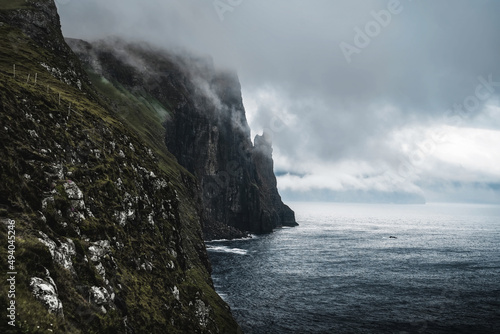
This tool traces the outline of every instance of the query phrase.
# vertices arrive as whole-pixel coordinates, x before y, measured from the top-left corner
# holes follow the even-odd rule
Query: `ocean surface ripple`
[[[373,205],[313,203],[292,203],[291,207],[296,211],[299,227],[279,229],[275,233],[246,240],[208,242],[207,246],[213,269],[213,278],[217,291],[228,303],[245,333],[439,333],[499,333],[500,323],[500,206],[435,204],[409,206],[399,205]]]

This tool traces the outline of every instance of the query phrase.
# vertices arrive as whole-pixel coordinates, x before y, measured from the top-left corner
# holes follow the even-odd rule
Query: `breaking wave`
[[[238,248],[232,248],[224,246],[219,246],[207,245],[207,250],[213,252],[228,253],[232,253],[241,255],[245,255],[249,252],[247,250]]]

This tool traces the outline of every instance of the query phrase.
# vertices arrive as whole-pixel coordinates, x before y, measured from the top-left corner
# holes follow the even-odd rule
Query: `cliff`
[[[210,59],[169,53],[146,45],[128,44],[114,38],[90,44],[82,41],[68,40],[69,44],[87,67],[88,71],[120,88],[122,92],[147,101],[161,110],[165,130],[163,139],[170,152],[177,158],[178,162],[197,178],[200,186],[199,193],[203,209],[201,213],[203,230],[206,239],[242,237],[248,233],[266,233],[281,225],[296,226],[293,210],[282,203],[276,187],[270,143],[264,143],[257,137],[255,145],[252,144],[241,95],[241,88],[237,77],[233,72],[216,69]]]
[[[100,78],[92,77],[99,85],[92,84],[79,60],[66,44],[60,30],[59,18],[53,1],[1,1],[0,6],[0,252],[2,273],[12,272],[10,284],[3,284],[0,293],[0,306],[9,316],[0,321],[0,333],[240,333],[227,305],[214,290],[200,223],[203,218],[197,180],[169,153],[163,139],[162,117],[166,115],[156,103],[132,94],[123,94]]]

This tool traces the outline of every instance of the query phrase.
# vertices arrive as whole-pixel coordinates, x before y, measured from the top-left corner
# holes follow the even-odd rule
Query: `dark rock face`
[[[263,136],[257,135],[254,140],[255,147],[253,153],[252,159],[257,169],[258,182],[262,197],[261,203],[268,204],[266,210],[273,219],[280,222],[284,226],[296,226],[295,216],[292,210],[281,202],[281,198],[277,190],[277,184],[273,169],[272,151],[271,142],[271,136],[264,132]]]
[[[204,229],[205,237],[209,239],[238,236],[237,231],[259,233],[271,232],[276,227],[285,225],[292,226],[296,225],[293,211],[283,204],[277,190],[273,166],[271,142],[258,135],[255,139],[255,147],[250,140],[250,130],[247,123],[241,96],[241,88],[237,76],[230,72],[216,71],[212,66],[207,66],[202,69],[191,67],[188,89],[195,99],[177,107],[166,123],[166,142],[169,149],[178,159],[180,163],[197,176],[201,183],[202,198],[205,209],[204,216],[205,220]],[[229,235],[220,229],[224,226],[231,228]]]
[[[202,222],[204,237],[210,239],[242,237],[248,233],[266,233],[281,225],[296,226],[293,210],[282,203],[276,187],[276,179],[273,171],[272,150],[270,141],[257,136],[253,145],[250,139],[250,133],[241,96],[241,88],[237,77],[233,72],[216,70],[210,60],[188,56],[177,56],[145,46],[129,45],[117,40],[100,41],[91,45],[69,40],[69,44],[84,62],[94,71],[110,80],[125,86],[135,94],[150,96],[168,111],[164,121],[166,146],[182,166],[198,178],[200,185],[200,195],[203,207]]]
[[[207,253],[202,235],[199,191],[196,179],[179,164],[168,151],[162,135],[157,139],[152,134],[163,126],[157,120],[157,107],[127,91],[120,92],[109,85],[93,86],[79,60],[64,42],[53,0],[35,1],[0,1],[0,231],[2,268],[7,272],[7,241],[15,230],[15,258],[9,271],[16,271],[16,300],[0,292],[0,306],[5,310],[15,300],[15,327],[4,321],[0,322],[0,333],[27,333],[44,332],[67,333],[241,333],[227,305],[214,290]],[[126,113],[141,123],[122,118]],[[116,72],[126,79],[128,71]],[[15,77],[12,66],[17,64]]]
[[[15,31],[11,31],[6,35],[13,52],[18,53],[31,42],[47,51],[44,55],[44,59],[39,59],[45,63],[50,63],[57,66],[58,72],[54,74],[61,80],[81,90],[88,82],[85,73],[78,65],[78,60],[65,42],[61,30],[60,20],[54,0],[45,0],[41,1],[29,0],[22,1],[18,0],[14,1],[2,1],[6,4],[1,4],[0,11],[0,22],[5,22],[10,26],[18,29],[28,36],[30,40],[20,37]]]

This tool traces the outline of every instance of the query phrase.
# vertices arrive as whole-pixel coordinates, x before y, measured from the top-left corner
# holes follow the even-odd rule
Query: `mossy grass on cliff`
[[[16,9],[27,8],[30,6],[29,5],[26,0],[0,0],[0,10],[11,10]]]
[[[16,328],[9,327],[5,321],[0,322],[0,333],[115,333],[119,332],[156,333],[234,333],[239,330],[226,305],[213,289],[200,228],[194,178],[179,166],[158,138],[162,131],[157,102],[146,97],[142,99],[130,95],[120,87],[111,87],[107,94],[80,74],[84,72],[73,54],[64,52],[65,48],[45,48],[27,35],[27,31],[3,21],[0,25],[0,182],[0,233],[1,246],[7,238],[6,221],[16,221]],[[53,299],[61,303],[63,308],[50,312],[45,300],[34,295],[33,278],[55,283]],[[0,11],[25,8],[34,10],[28,1],[0,1]],[[2,245],[0,251],[2,271],[7,272],[7,249]],[[10,300],[2,287],[0,294],[0,306],[4,309]],[[46,1],[50,10],[54,9],[53,2]],[[129,117],[120,117],[119,111],[128,113]],[[62,36],[53,36],[52,40],[62,40]],[[120,108],[110,107],[115,102]]]

